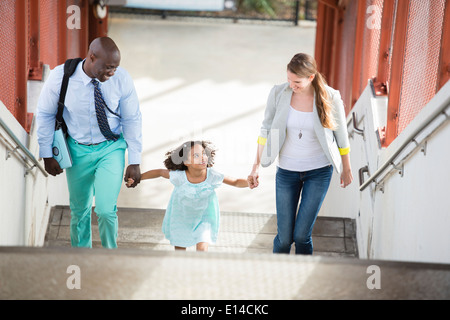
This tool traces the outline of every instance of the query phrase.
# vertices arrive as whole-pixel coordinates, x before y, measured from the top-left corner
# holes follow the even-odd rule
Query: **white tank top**
[[[324,167],[330,164],[317,138],[314,128],[313,112],[306,112],[298,111],[291,107],[290,108],[287,123],[286,134],[286,138],[279,155],[279,167],[286,170],[303,172]]]

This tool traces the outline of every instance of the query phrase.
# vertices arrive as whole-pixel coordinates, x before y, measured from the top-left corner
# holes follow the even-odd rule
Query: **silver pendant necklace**
[[[302,130],[303,127],[305,123],[306,119],[306,114],[300,111],[296,110],[299,113],[297,114],[303,116],[303,120],[300,125],[300,118],[298,122],[299,124],[299,129],[298,138],[301,139],[303,135]]]
[[[291,106],[294,110],[298,112],[298,116],[299,115],[303,116],[303,120],[301,124],[300,123],[300,119],[298,120],[299,126],[300,124],[298,136],[299,140],[301,140],[303,136],[302,129],[308,116],[306,116],[310,113],[306,113],[302,111],[296,110],[291,104]]]

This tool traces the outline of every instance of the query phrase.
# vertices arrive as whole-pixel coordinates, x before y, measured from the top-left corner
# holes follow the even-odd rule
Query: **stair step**
[[[217,243],[210,246],[209,251],[213,252],[258,253],[271,253],[273,240],[276,234],[276,216],[272,214],[222,212],[220,229]],[[119,208],[118,212],[119,224],[118,244],[119,248],[134,248],[160,250],[173,250],[173,248],[165,238],[161,230],[165,209],[151,209]],[[313,235],[315,255],[357,257],[357,250],[354,223],[351,219],[326,217],[319,216],[314,226]],[[59,206],[52,209],[45,245],[49,247],[70,247],[70,209],[65,206]],[[98,230],[97,220],[93,212],[92,225],[93,247],[101,247]],[[193,247],[187,250],[196,250]]]
[[[196,306],[208,304],[206,300],[234,300],[230,304],[250,304],[242,301],[264,300],[262,304],[269,304],[270,318],[288,318],[297,304],[289,304],[277,309],[271,300],[306,299],[436,299],[449,300],[450,266],[443,264],[426,264],[295,255],[256,254],[179,252],[174,251],[122,249],[113,250],[68,248],[0,247],[0,269],[2,273],[2,282],[0,288],[0,299],[84,299],[158,299],[154,307],[165,311],[165,316],[179,318],[182,308],[191,303]],[[217,301],[221,310],[225,314],[224,301]],[[177,300],[166,304],[158,300]],[[79,284],[78,288],[70,287],[75,283]]]

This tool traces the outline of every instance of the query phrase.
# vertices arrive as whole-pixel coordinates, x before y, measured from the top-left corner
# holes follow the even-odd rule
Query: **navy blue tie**
[[[107,140],[111,140],[115,141],[120,137],[113,133],[110,128],[107,118],[105,110],[106,104],[104,100],[100,89],[98,85],[98,81],[92,78],[92,82],[94,86],[94,90],[95,106],[97,119],[100,130],[103,135]]]

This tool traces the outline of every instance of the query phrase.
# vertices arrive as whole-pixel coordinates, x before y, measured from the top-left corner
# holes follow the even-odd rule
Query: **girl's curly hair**
[[[164,162],[165,167],[169,170],[187,170],[187,167],[184,163],[187,159],[192,147],[197,144],[201,145],[205,151],[208,158],[208,162],[207,167],[212,167],[214,163],[214,159],[216,150],[210,141],[199,140],[197,141],[188,141],[173,150],[168,152],[165,154],[166,158]]]

